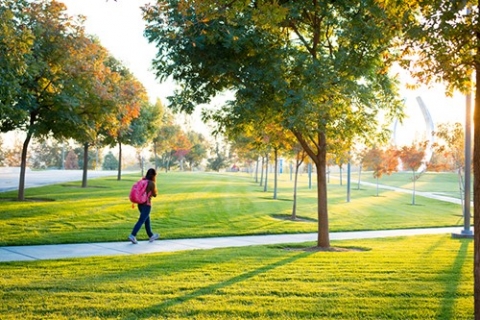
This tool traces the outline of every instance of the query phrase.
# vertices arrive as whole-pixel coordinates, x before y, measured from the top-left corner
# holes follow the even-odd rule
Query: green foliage
[[[193,131],[188,131],[187,136],[192,145],[191,149],[185,156],[185,161],[189,164],[191,171],[195,167],[200,165],[203,160],[205,159],[209,145],[204,136],[203,135]]]
[[[475,110],[480,110],[480,36],[479,5],[478,1],[468,1],[428,0],[414,2],[419,13],[414,20],[407,24],[407,58],[404,64],[410,70],[414,77],[424,83],[444,82],[447,87],[447,93],[452,94],[455,89],[468,94],[475,91]],[[473,184],[474,198],[478,199],[480,195],[480,138],[480,118],[477,113],[473,118],[474,135],[473,140],[473,170],[475,183]],[[480,214],[479,202],[475,201],[473,218],[475,223],[475,228],[479,230]],[[479,290],[476,285],[475,306],[475,314],[476,318],[480,317],[480,299]],[[476,260],[475,267],[475,283],[479,284],[480,272],[480,264]],[[474,239],[478,243],[480,239],[477,232]],[[410,57],[418,57],[411,62]]]
[[[163,123],[158,129],[156,137],[154,139],[154,151],[155,161],[159,166],[164,167],[166,171],[170,170],[174,153],[176,138],[181,132],[181,127],[173,123],[173,119],[168,115],[164,119]]]
[[[139,147],[145,145],[153,140],[158,129],[161,124],[162,116],[163,112],[163,107],[160,101],[157,101],[157,104],[144,103],[141,108],[139,117],[132,119],[130,124],[128,133],[120,140],[124,143],[128,143],[130,145]]]
[[[382,113],[387,120],[402,116],[402,105],[396,95],[396,82],[387,74],[394,54],[393,42],[402,30],[397,27],[403,16],[398,14],[403,8],[401,3],[389,3],[388,9],[382,1],[269,1],[252,4],[248,1],[220,2],[212,0],[186,1],[167,0],[144,8],[144,17],[147,22],[146,37],[159,48],[154,64],[158,77],[172,77],[182,85],[170,100],[170,108],[192,112],[195,105],[208,102],[219,93],[229,89],[235,91],[235,99],[211,117],[227,128],[254,125],[263,128],[273,123],[292,132],[317,167],[320,230],[319,245],[328,247],[328,219],[325,178],[326,155],[328,149],[348,150],[354,138],[368,139],[373,135],[385,135],[385,128],[379,133],[378,115]]]
[[[23,200],[27,149],[31,139],[49,136],[57,138],[73,138],[86,146],[103,143],[106,136],[127,128],[132,118],[138,116],[140,102],[145,100],[145,88],[120,64],[115,64],[115,59],[93,38],[84,34],[83,17],[72,17],[68,15],[64,3],[52,0],[17,1],[3,0],[0,6],[0,70],[0,132],[7,132],[17,129],[24,131],[26,135],[21,156],[21,170],[18,198]],[[38,163],[46,162],[42,158]]]
[[[423,236],[343,241],[332,241],[333,247],[344,248],[344,252],[319,252],[304,250],[313,243],[206,250],[192,250],[168,253],[9,263],[2,263],[0,289],[3,293],[0,314],[3,319],[65,318],[72,319],[156,319],[160,317],[171,319],[356,319],[428,320],[449,319],[464,320],[473,319],[473,242],[469,240],[454,240],[448,235]]]
[[[215,150],[214,151],[214,155],[213,157],[208,159],[207,169],[209,169],[217,172],[225,168],[229,165],[228,160],[228,158],[221,152],[219,147],[217,143]]]
[[[106,156],[105,154],[104,160],[102,165],[102,169],[105,170],[114,170],[118,169],[119,162],[112,152],[110,151]]]
[[[91,170],[95,170],[96,168],[100,166],[101,162],[102,159],[97,156],[101,153],[101,149],[96,148],[95,152],[88,152],[88,159],[87,168]],[[84,158],[85,148],[81,146],[74,148],[74,152],[78,161],[78,168],[84,168]]]
[[[479,67],[475,62],[478,57],[478,45],[480,40],[478,36],[479,23],[478,19],[479,9],[477,1],[468,1],[428,0],[426,1],[415,1],[411,9],[416,10],[416,19],[410,19],[405,27],[406,35],[404,39],[407,50],[403,62],[404,67],[411,72],[414,77],[424,83],[443,82],[447,87],[447,93],[452,94],[454,90],[460,90],[464,92],[470,92],[472,84],[472,76],[474,69]]]
[[[40,135],[45,135],[51,132],[57,134],[67,129],[68,125],[78,121],[78,113],[75,112],[79,101],[74,99],[75,93],[72,89],[74,85],[79,86],[78,77],[74,75],[74,65],[72,55],[75,46],[80,47],[83,35],[82,28],[66,16],[64,4],[48,0],[37,1],[6,1],[2,3],[2,13],[11,12],[7,19],[4,23],[15,29],[15,33],[10,33],[7,38],[11,41],[1,43],[2,49],[14,53],[23,52],[22,56],[12,56],[12,59],[5,61],[7,69],[16,68],[21,71],[17,76],[18,85],[13,84],[15,91],[15,96],[1,96],[0,101],[11,102],[6,107],[8,112],[2,113],[0,129],[5,132],[14,129],[23,129],[31,134]]]
[[[38,143],[34,143],[32,148],[33,154],[30,160],[31,166],[36,169],[44,169],[49,168],[62,169],[62,153],[64,153],[63,144],[53,139],[51,140],[45,140],[41,139]]]
[[[171,76],[184,85],[181,92],[170,99],[172,107],[190,112],[195,104],[206,102],[222,90],[232,88],[237,90],[236,107],[226,111],[242,120],[251,117],[256,108],[272,108],[281,113],[286,126],[305,132],[313,129],[335,133],[343,130],[343,136],[351,131],[358,133],[370,132],[378,109],[383,107],[398,116],[400,106],[392,95],[395,91],[394,85],[384,71],[388,66],[388,43],[398,31],[387,26],[395,24],[397,17],[374,2],[360,3],[356,2],[340,3],[303,1],[275,3],[264,3],[254,6],[239,2],[218,7],[218,1],[205,1],[186,2],[185,7],[177,5],[177,1],[163,1],[159,7],[149,6],[144,9],[147,23],[146,35],[159,49],[155,65],[158,77]],[[168,15],[162,13],[169,10],[173,13]],[[316,122],[318,127],[311,127]]]
[[[26,116],[24,108],[15,108],[14,106],[18,101],[21,92],[22,82],[27,66],[26,58],[32,49],[34,37],[32,30],[18,28],[22,20],[14,18],[26,15],[24,11],[28,5],[28,1],[4,0],[0,3],[0,71],[0,105],[0,131],[5,132],[15,129],[17,123]]]

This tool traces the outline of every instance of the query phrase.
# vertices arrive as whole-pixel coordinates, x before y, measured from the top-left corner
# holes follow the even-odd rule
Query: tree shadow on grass
[[[293,219],[291,214],[271,214],[270,216],[275,219],[287,221],[300,222],[317,222],[317,219],[315,219],[307,217],[302,217],[297,215],[295,218],[294,217]]]
[[[145,316],[139,318],[150,318],[152,314],[158,314],[160,315],[169,308],[203,296],[213,294],[218,290],[250,279],[254,277],[267,272],[281,266],[289,264],[297,260],[312,254],[312,252],[306,252],[304,251],[276,262],[239,275],[221,282],[195,290],[182,296],[167,300],[159,304],[143,310]]]
[[[27,197],[23,200],[18,200],[18,198],[0,198],[0,202],[53,202],[57,200],[50,198],[41,198],[31,197]]]
[[[439,319],[451,319],[455,318],[455,305],[456,299],[461,296],[458,291],[461,282],[462,274],[460,271],[463,267],[467,260],[468,253],[468,246],[473,244],[473,240],[469,239],[460,239],[460,247],[457,254],[455,259],[449,272],[440,275],[438,280],[445,284],[445,290],[444,297],[440,304]],[[470,263],[474,263],[469,259],[468,260]]]
[[[280,201],[293,202],[293,200],[292,199],[282,198],[273,199],[273,197],[259,197],[259,199],[270,200]]]
[[[74,184],[76,185],[70,184],[63,184],[62,187],[75,188],[80,188],[84,189],[93,188],[112,188],[108,186],[99,186],[91,185],[87,185],[87,187],[83,187],[80,185]]]

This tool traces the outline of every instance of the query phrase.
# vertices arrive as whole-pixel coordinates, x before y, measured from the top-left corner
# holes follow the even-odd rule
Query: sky
[[[147,40],[143,35],[144,27],[144,22],[142,18],[140,7],[154,1],[142,0],[61,0],[67,7],[67,12],[72,15],[80,14],[86,16],[85,28],[87,33],[97,36],[104,47],[108,49],[112,55],[122,62],[143,84],[147,90],[151,101],[155,102],[159,98],[166,106],[167,102],[166,97],[172,94],[174,86],[171,82],[161,83],[156,79],[151,69],[151,61],[155,57],[156,49],[153,44],[149,44]],[[446,122],[456,122],[465,123],[465,97],[458,94],[453,98],[447,98],[442,87],[429,88],[423,87],[416,90],[408,90],[402,85],[400,92],[405,101],[405,108],[407,116],[403,124],[398,128],[400,136],[407,140],[413,140],[420,132],[425,130],[422,114],[415,97],[421,97],[428,108],[435,124]],[[205,133],[209,129],[199,123],[199,110],[194,117],[184,119],[186,125],[196,124],[194,130]],[[402,79],[407,80],[407,76],[401,75]]]
[[[172,93],[172,83],[167,83],[161,84],[155,77],[151,69],[151,63],[155,56],[156,50],[153,44],[149,44],[147,40],[143,35],[144,27],[140,7],[151,1],[139,0],[59,0],[67,6],[67,12],[72,15],[84,15],[86,18],[85,25],[85,29],[88,34],[95,35],[99,38],[103,46],[109,50],[112,55],[123,63],[143,84],[147,90],[151,101],[155,102],[157,98],[161,98],[166,103],[165,97]]]
[[[118,60],[133,73],[138,80],[143,84],[147,91],[149,98],[153,104],[159,98],[166,107],[168,103],[167,97],[173,94],[174,86],[172,81],[161,82],[156,78],[151,66],[156,54],[156,48],[143,36],[145,23],[142,18],[141,6],[152,2],[147,0],[58,0],[67,6],[67,13],[71,15],[82,15],[87,18],[84,24],[86,33],[97,36],[103,46]],[[209,136],[210,129],[200,119],[200,108],[192,116],[182,115],[177,115],[177,122],[187,130],[191,129]]]

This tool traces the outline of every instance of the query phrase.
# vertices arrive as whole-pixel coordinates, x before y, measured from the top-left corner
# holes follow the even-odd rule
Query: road
[[[25,176],[25,187],[28,188],[71,181],[82,181],[82,170],[51,170],[33,171],[28,169]],[[20,172],[20,168],[10,168],[0,167],[0,192],[10,191],[18,189]],[[87,178],[90,179],[98,177],[111,176],[116,176],[118,171],[89,170],[87,173]]]

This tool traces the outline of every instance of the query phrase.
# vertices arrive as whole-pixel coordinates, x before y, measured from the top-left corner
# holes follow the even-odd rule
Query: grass
[[[444,173],[426,172],[420,176],[416,183],[415,190],[422,192],[429,192],[440,195],[444,195],[456,198],[460,198],[458,175],[455,173]],[[411,190],[413,189],[412,174],[411,172],[398,172],[391,175],[383,175],[378,182],[385,185]],[[371,182],[376,184],[377,182],[373,176],[372,172],[363,172],[361,175],[361,181]],[[353,173],[352,176],[356,184],[358,181],[358,173]]]
[[[140,255],[25,262],[2,263],[0,282],[0,318],[5,319],[248,319],[448,319],[473,319],[473,241],[453,239],[448,235],[423,236],[332,242],[335,247],[363,249],[340,252],[319,252],[303,250],[314,243],[277,246],[261,246]]]
[[[449,234],[379,239],[332,241],[331,245],[345,250],[336,252],[308,250],[316,243],[292,244],[186,251],[140,255],[0,263],[0,319],[364,319],[472,319],[474,315],[473,304],[473,241],[465,239],[452,239]],[[308,189],[307,176],[301,176],[297,214],[304,220],[299,221],[284,220],[291,214],[292,198],[292,183],[287,175],[281,175],[277,200],[272,199],[271,186],[267,193],[247,174],[168,173],[158,176],[159,197],[154,200],[152,215],[154,229],[161,232],[163,238],[191,238],[208,236],[275,233],[316,232],[316,189]],[[114,178],[100,178],[89,181],[89,188],[80,188],[79,182],[27,189],[25,202],[14,201],[16,192],[0,193],[0,245],[42,244],[125,240],[139,214],[128,202],[128,191],[137,177],[128,174],[118,181]],[[376,188],[363,186],[358,190],[352,188],[351,201],[347,203],[345,186],[333,181],[328,185],[330,225],[330,231],[459,226],[463,223],[460,206],[417,196],[417,205],[410,205],[412,195],[384,190],[376,197]],[[453,186],[455,175],[441,177],[448,186]]]
[[[212,173],[160,173],[158,180],[159,196],[153,201],[152,218],[153,229],[167,239],[218,236],[317,232],[317,201],[315,188],[309,189],[306,175],[301,176],[299,185],[297,215],[303,220],[293,221],[285,219],[291,215],[292,205],[292,182],[287,174],[281,175],[279,181],[278,199],[273,199],[272,192],[273,176],[269,178],[269,189],[267,193],[249,174],[235,173],[216,174]],[[128,196],[131,185],[139,178],[135,175],[125,175],[120,182],[113,177],[90,179],[88,188],[80,188],[80,181],[27,189],[26,196],[29,201],[22,202],[14,201],[17,192],[0,193],[0,245],[50,244],[113,241],[123,241],[130,232],[138,216],[138,209],[132,209]],[[411,205],[411,195],[392,191],[384,191],[377,197],[375,187],[363,187],[358,190],[352,189],[350,202],[346,203],[346,187],[332,181],[328,186],[329,227],[332,232],[340,231],[433,227],[461,226],[463,222],[461,206],[417,196],[416,205]],[[146,236],[142,230],[138,236],[140,240]]]

